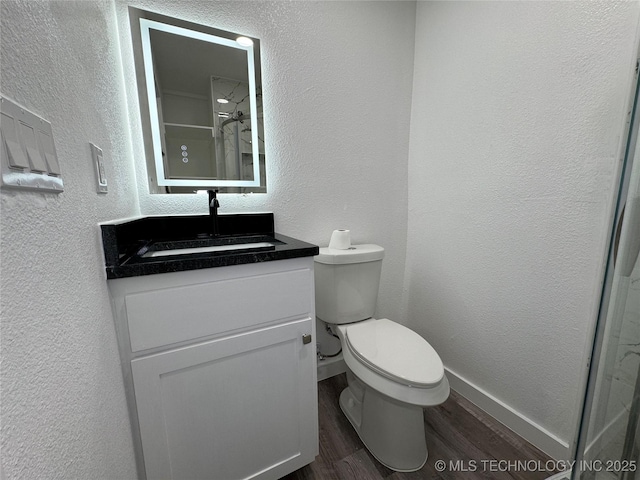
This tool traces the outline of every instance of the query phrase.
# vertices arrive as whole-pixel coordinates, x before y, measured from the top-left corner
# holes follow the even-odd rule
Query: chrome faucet
[[[209,213],[211,221],[211,236],[219,236],[218,215],[219,202],[217,198],[218,190],[208,190],[209,206]]]

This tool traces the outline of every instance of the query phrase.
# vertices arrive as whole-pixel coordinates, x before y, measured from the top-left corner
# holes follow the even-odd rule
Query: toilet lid
[[[380,319],[353,324],[348,327],[345,335],[349,349],[359,360],[382,375],[403,384],[418,387],[430,387],[440,382],[445,374],[442,362],[437,353],[425,339],[415,332],[399,324],[387,319]]]

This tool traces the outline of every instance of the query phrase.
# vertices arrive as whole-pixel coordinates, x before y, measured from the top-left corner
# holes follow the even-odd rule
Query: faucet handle
[[[219,207],[219,203],[217,199],[217,196],[218,190],[208,190],[209,200],[209,205],[211,208],[215,208]]]

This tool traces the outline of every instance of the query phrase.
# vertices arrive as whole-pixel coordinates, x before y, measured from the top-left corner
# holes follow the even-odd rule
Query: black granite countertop
[[[211,221],[208,215],[182,216],[154,216],[101,224],[102,237],[105,256],[107,278],[111,279],[244,264],[318,255],[319,250],[317,246],[274,232],[274,218],[272,213],[253,214],[219,214],[218,219],[220,236],[209,235]],[[152,256],[168,250],[256,243],[255,247],[244,245],[242,249],[160,256]]]

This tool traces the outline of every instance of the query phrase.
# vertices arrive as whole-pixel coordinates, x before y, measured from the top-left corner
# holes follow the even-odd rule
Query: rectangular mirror
[[[259,40],[237,34],[129,7],[148,176],[152,193],[191,193],[204,189],[216,188],[225,193],[266,192],[265,153]]]

